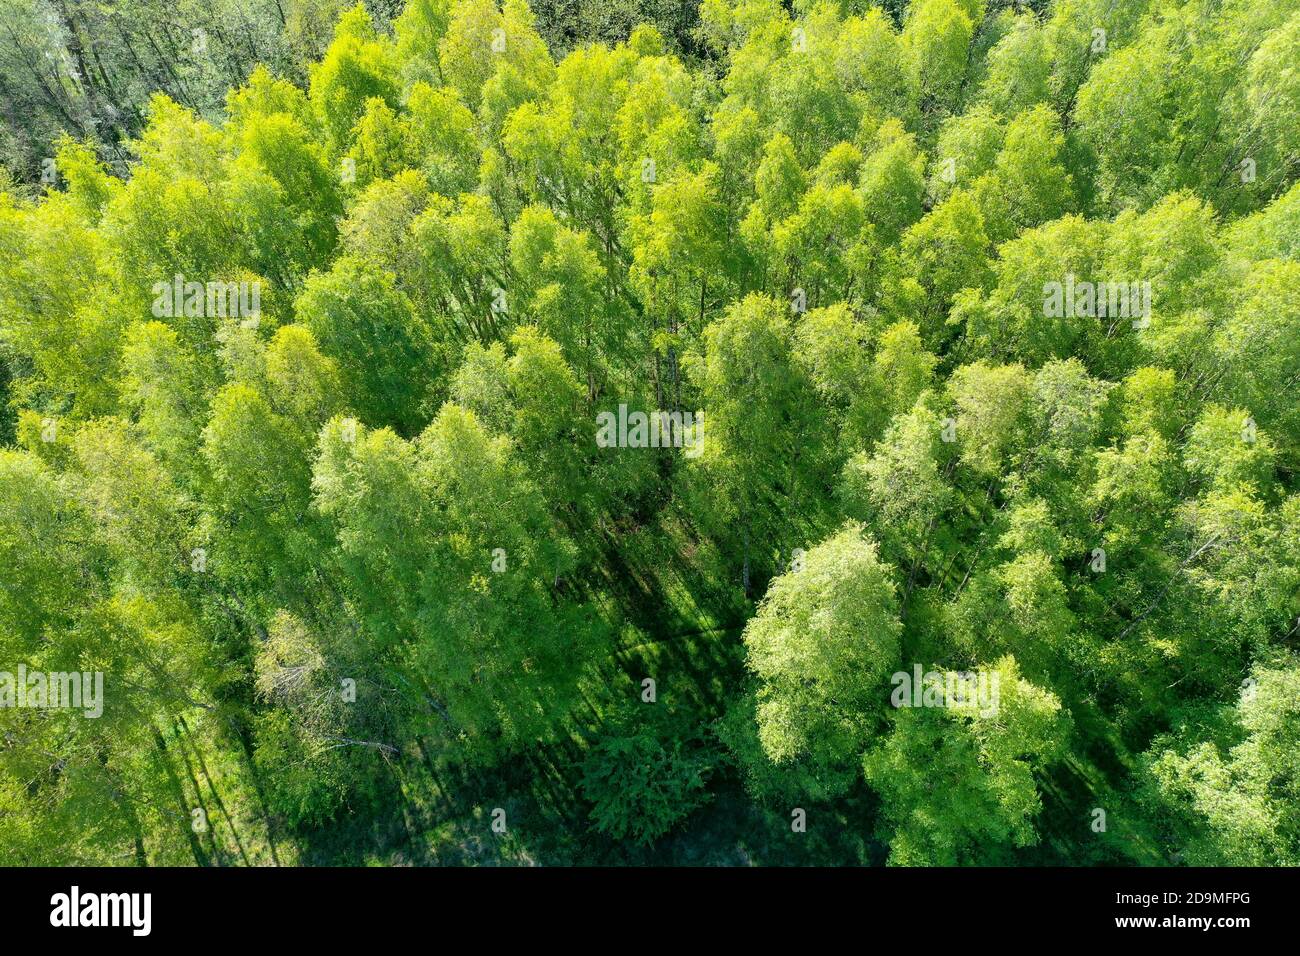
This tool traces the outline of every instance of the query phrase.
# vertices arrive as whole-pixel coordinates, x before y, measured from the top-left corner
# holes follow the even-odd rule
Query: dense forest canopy
[[[416,0],[347,6],[337,0],[0,0],[0,861],[12,864],[607,863],[1300,864],[1300,4],[1292,0],[890,0],[621,0]],[[58,675],[87,678],[75,707]]]

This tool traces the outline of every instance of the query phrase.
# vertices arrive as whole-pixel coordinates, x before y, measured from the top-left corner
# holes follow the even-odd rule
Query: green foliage
[[[891,865],[948,865],[986,861],[1005,846],[1024,846],[1035,841],[1032,821],[1041,806],[1033,772],[1052,760],[1064,749],[1069,728],[1057,697],[1021,679],[1014,658],[1000,659],[992,670],[1000,677],[997,712],[986,716],[972,704],[956,704],[948,698],[942,706],[898,709],[887,739],[863,759],[867,781],[882,794],[885,836],[890,846]]]
[[[884,677],[899,659],[897,597],[891,575],[893,569],[879,561],[875,544],[864,539],[860,528],[852,525],[808,551],[801,566],[775,579],[757,613],[744,630],[748,667],[755,679],[754,700],[758,749],[743,748],[738,751],[759,793],[768,790],[774,777],[781,780],[782,791],[802,792],[821,800],[847,790],[857,769],[854,765],[880,718]]]
[[[622,717],[593,744],[582,764],[582,794],[593,804],[591,818],[597,830],[616,840],[629,840],[642,846],[653,844],[711,798],[707,786],[716,757],[707,741],[697,733],[690,733],[680,719],[647,717],[634,711]],[[643,712],[654,705],[636,705]]]
[[[1188,865],[1296,866],[1297,791],[1300,781],[1296,752],[1298,674],[1293,659],[1257,666],[1242,684],[1238,700],[1198,719],[1192,717],[1180,723],[1173,733],[1155,739],[1142,764],[1143,794]]]
[[[105,675],[104,713],[0,706],[0,838],[20,862],[161,865],[374,860],[622,862],[780,846],[800,861],[935,864],[1126,862],[1298,864],[1294,638],[1300,614],[1300,358],[1298,9],[1294,0],[1054,0],[1022,6],[967,0],[897,2],[412,0],[408,3],[0,0],[0,666]],[[914,708],[891,701],[891,682],[915,669],[997,674],[1002,698],[987,715],[942,691]],[[784,845],[794,802],[840,817],[846,837]],[[493,792],[530,817],[530,841],[483,839]],[[1137,841],[1092,832],[1087,811],[1108,804]],[[662,701],[626,710],[627,681],[652,681]]]

